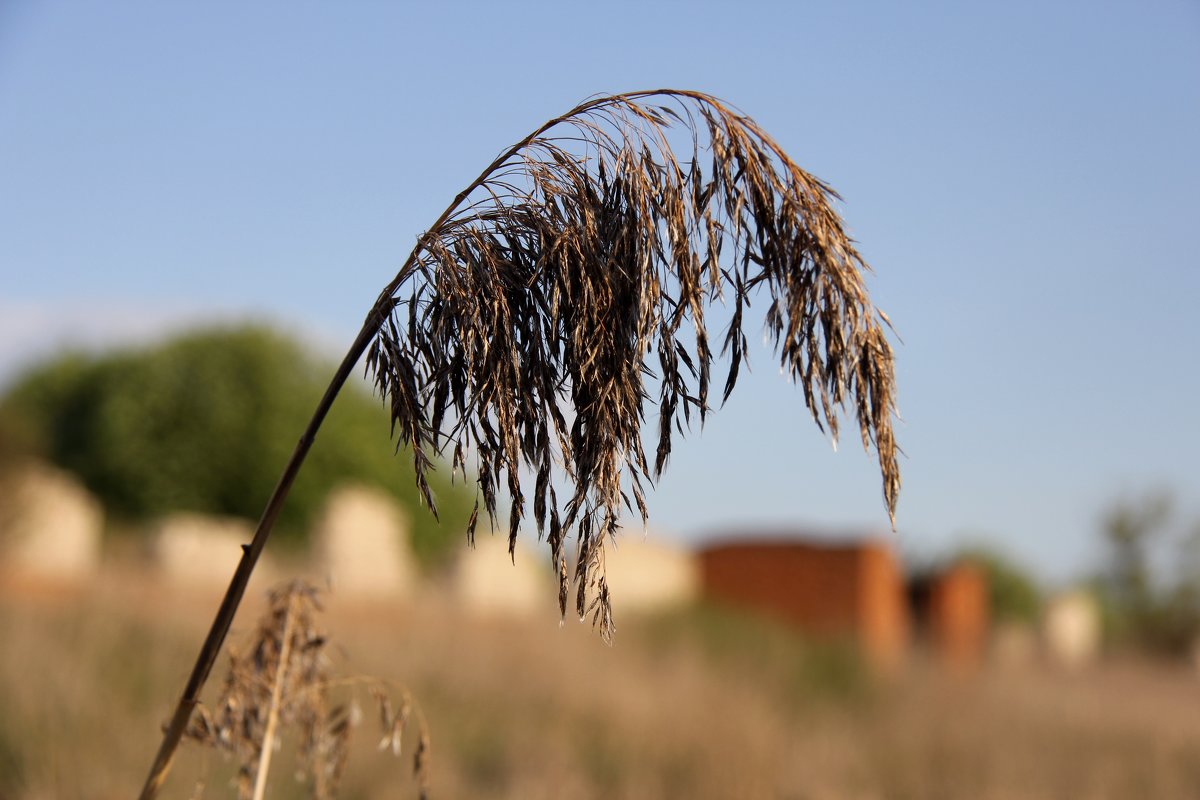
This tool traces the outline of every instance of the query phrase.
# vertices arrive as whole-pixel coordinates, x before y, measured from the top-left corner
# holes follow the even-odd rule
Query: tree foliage
[[[1108,632],[1117,644],[1170,655],[1185,654],[1200,635],[1200,524],[1181,532],[1174,523],[1173,504],[1169,494],[1157,491],[1132,501],[1126,500],[1115,503],[1104,515],[1101,530],[1108,552],[1108,566],[1098,581]],[[1163,569],[1164,561],[1174,569]]]
[[[306,354],[294,340],[261,326],[198,330],[151,347],[92,358],[75,355],[61,356],[19,377],[2,402],[5,430],[21,432],[13,447],[37,453],[77,474],[116,515],[136,520],[176,509],[257,518],[321,393],[331,368]],[[414,547],[425,560],[435,558],[466,526],[470,493],[443,480],[435,481],[445,524],[442,528],[418,505],[416,485],[409,460],[393,458],[386,411],[363,387],[349,386],[331,412],[281,516],[282,533],[294,540],[301,538],[330,488],[347,480],[363,481],[386,489],[409,507]]]

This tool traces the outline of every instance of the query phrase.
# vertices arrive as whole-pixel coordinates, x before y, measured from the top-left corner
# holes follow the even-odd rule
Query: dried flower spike
[[[852,407],[864,446],[877,448],[887,512],[893,516],[900,482],[892,424],[895,408],[892,352],[883,330],[888,320],[871,305],[863,280],[865,266],[833,209],[834,191],[795,165],[756,124],[709,95],[664,89],[594,99],[547,123],[496,159],[424,236],[376,305],[381,320],[368,352],[368,367],[388,404],[399,443],[411,449],[421,494],[434,505],[425,475],[434,453],[451,453],[454,466],[465,474],[470,452],[484,508],[495,519],[503,492],[509,508],[510,549],[527,508],[522,469],[534,477],[533,518],[558,564],[564,535],[575,532],[578,612],[591,608],[606,639],[612,631],[608,593],[601,588],[604,541],[616,532],[623,508],[647,516],[643,488],[667,466],[674,432],[709,413],[715,340],[705,325],[708,306],[719,297],[732,306],[732,318],[718,345],[728,362],[719,393],[727,399],[748,356],[743,319],[756,292],[766,293],[765,328],[785,372],[794,378],[816,423],[837,439],[839,407]],[[642,444],[647,405],[656,405],[659,417],[651,459]],[[559,502],[550,476],[557,465],[570,493]]]
[[[247,652],[231,652],[229,670],[214,713],[200,705],[186,736],[194,741],[219,751],[236,761],[238,798],[256,800],[264,795],[272,753],[279,742],[278,727],[288,725],[298,733],[299,775],[308,782],[315,800],[334,799],[349,755],[349,742],[356,721],[353,707],[332,704],[331,691],[336,687],[345,689],[366,688],[379,707],[382,747],[399,756],[402,739],[414,710],[413,698],[405,691],[368,677],[334,678],[325,649],[327,638],[316,628],[316,613],[321,610],[316,589],[299,580],[271,591],[269,607]],[[417,732],[422,747],[428,749],[428,737],[423,718],[417,713]],[[415,769],[419,793],[424,794],[428,778],[423,770]],[[393,712],[393,694],[399,694],[400,712]]]

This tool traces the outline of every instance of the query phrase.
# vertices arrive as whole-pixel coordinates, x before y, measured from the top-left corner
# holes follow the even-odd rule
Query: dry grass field
[[[1179,668],[1111,664],[1076,677],[1039,669],[998,671],[952,680],[920,665],[888,681],[871,680],[846,648],[809,645],[771,625],[713,609],[696,609],[646,621],[623,620],[612,648],[586,626],[545,618],[521,621],[467,619],[434,592],[417,603],[394,609],[350,610],[330,596],[323,620],[343,674],[368,674],[409,685],[428,720],[432,742],[430,777],[432,798],[603,798],[988,799],[1200,798],[1200,677]],[[216,601],[176,595],[130,574],[111,574],[86,591],[8,587],[0,596],[0,793],[2,800],[125,798],[136,793],[157,744],[157,733],[180,687]],[[416,797],[409,760],[380,753],[369,697],[359,696],[364,714],[343,783],[343,798]],[[232,765],[193,744],[185,745],[164,797],[232,797]],[[272,770],[270,798],[304,798],[306,790],[293,779],[286,744]],[[263,606],[264,586],[253,586],[230,641],[246,641]],[[224,657],[208,689],[210,697],[222,681]]]

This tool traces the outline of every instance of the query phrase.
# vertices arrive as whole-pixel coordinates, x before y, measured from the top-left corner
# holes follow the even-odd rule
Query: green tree
[[[1162,493],[1143,498],[1139,503],[1118,503],[1106,513],[1102,524],[1105,539],[1109,549],[1109,583],[1113,604],[1135,625],[1150,614],[1154,605],[1153,579],[1150,561],[1150,551],[1155,542],[1163,537],[1170,516],[1171,504],[1169,498]]]
[[[1169,494],[1160,492],[1147,495],[1139,500],[1117,503],[1104,515],[1101,531],[1108,548],[1108,567],[1098,582],[1110,636],[1119,644],[1169,655],[1179,655],[1187,651],[1200,631],[1200,528],[1187,535],[1180,535],[1173,525],[1172,503]],[[1176,574],[1166,575],[1154,568],[1154,551],[1169,555]]]
[[[5,430],[20,431],[20,448],[32,451],[76,473],[113,513],[134,520],[177,509],[257,518],[324,387],[330,367],[306,355],[296,341],[266,327],[246,326],[193,331],[156,346],[93,358],[66,354],[19,377],[2,402]],[[440,557],[465,529],[471,501],[471,491],[439,474],[435,483],[445,524],[441,526],[421,507],[410,460],[396,457],[386,434],[390,422],[380,402],[361,387],[351,385],[331,412],[280,516],[280,533],[295,542],[302,538],[330,488],[348,479],[369,483],[389,491],[410,509],[414,550],[427,563]]]

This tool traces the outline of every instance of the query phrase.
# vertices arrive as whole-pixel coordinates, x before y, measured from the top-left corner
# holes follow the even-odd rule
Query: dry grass
[[[435,747],[429,766],[432,798],[879,798],[1100,800],[1132,797],[1189,798],[1200,796],[1200,730],[1194,710],[1199,687],[1194,674],[1140,665],[1114,665],[1077,678],[1048,672],[986,673],[973,681],[947,682],[921,669],[890,684],[872,684],[844,653],[806,645],[770,624],[703,609],[628,626],[615,648],[604,647],[581,625],[558,628],[554,615],[525,622],[476,622],[432,594],[413,608],[350,614],[332,596],[325,623],[342,645],[330,653],[339,669],[404,682],[423,705]],[[181,599],[126,578],[84,595],[52,601],[0,596],[0,797],[13,800],[127,797],[137,787],[161,717],[160,698],[182,675],[196,631],[178,627],[212,602]],[[390,798],[413,792],[408,763],[379,756],[375,736],[360,736],[351,745],[342,788],[343,797]],[[165,793],[185,798],[203,776],[208,798],[234,794],[238,766],[187,744]],[[293,739],[285,741],[267,797],[306,797],[306,785],[291,781]],[[255,595],[234,630],[235,642],[254,635],[253,619],[267,606]]]
[[[244,800],[261,800],[265,795],[272,757],[280,742],[281,726],[296,731],[297,773],[309,784],[314,800],[335,799],[346,765],[353,733],[362,719],[361,698],[352,696],[342,703],[337,696],[358,688],[368,692],[377,708],[382,748],[399,757],[404,739],[416,737],[412,767],[423,797],[429,741],[425,721],[408,690],[368,676],[338,676],[332,672],[328,637],[318,626],[317,615],[322,610],[317,588],[299,580],[271,590],[267,608],[249,645],[232,647],[224,685],[213,709],[198,706],[186,738],[231,756],[237,767],[238,796]]]
[[[659,89],[597,98],[551,120],[492,162],[425,234],[373,309],[367,327],[377,329],[367,357],[400,443],[412,449],[418,484],[432,508],[425,476],[433,452],[445,454],[462,474],[477,480],[483,508],[494,519],[501,491],[507,496],[510,549],[528,508],[522,470],[533,476],[532,516],[560,571],[559,613],[566,614],[570,580],[563,541],[575,533],[575,608],[581,618],[590,613],[606,639],[611,637],[612,617],[604,570],[604,542],[615,535],[624,509],[647,517],[643,488],[667,466],[673,435],[710,412],[710,377],[716,348],[729,360],[720,392],[727,399],[747,358],[745,321],[753,299],[763,293],[765,329],[785,373],[798,383],[814,420],[837,438],[839,407],[852,407],[863,445],[877,449],[887,510],[893,515],[901,481],[891,423],[895,412],[894,369],[884,316],[870,302],[862,277],[866,266],[842,227],[831,188],[798,167],[757,124],[708,94]],[[719,336],[707,330],[706,311],[718,299],[732,307],[731,322]],[[642,440],[648,407],[657,406],[656,442],[648,459]]]

